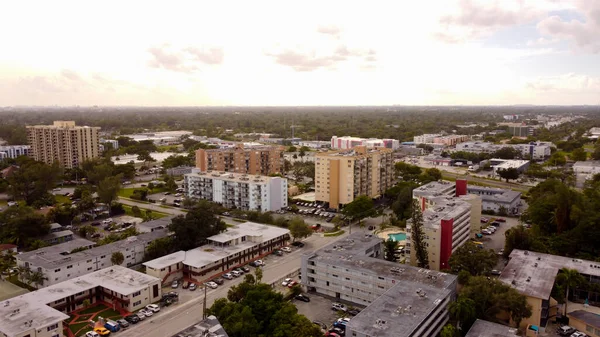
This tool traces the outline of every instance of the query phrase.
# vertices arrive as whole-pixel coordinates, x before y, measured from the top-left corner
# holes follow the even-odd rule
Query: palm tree
[[[456,326],[459,331],[461,328],[460,326],[473,320],[476,316],[476,310],[475,303],[472,299],[463,296],[459,296],[457,300],[449,305],[449,312],[452,319],[456,321]]]
[[[393,238],[388,238],[387,240],[383,240],[384,249],[385,253],[385,260],[395,262],[397,261],[395,254],[396,250],[398,247],[398,242],[392,239]]]
[[[565,299],[565,306],[564,315],[568,314],[567,307],[568,301],[570,288],[578,286],[585,282],[584,278],[577,270],[573,269],[569,269],[565,267],[561,269],[557,277],[557,281],[565,285],[566,286]]]
[[[38,271],[31,273],[30,277],[29,282],[32,283],[37,287],[35,288],[39,288],[40,285],[43,285],[43,282],[48,280],[48,279],[41,271]]]

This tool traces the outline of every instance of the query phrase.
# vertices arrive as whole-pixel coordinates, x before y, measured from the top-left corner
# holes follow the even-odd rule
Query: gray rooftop
[[[159,229],[166,229],[170,224],[172,220],[175,216],[170,216],[158,219],[140,223],[135,226],[137,227],[139,231],[144,232],[148,232],[153,231]]]
[[[429,197],[449,195],[454,195],[455,187],[455,183],[446,181],[434,181],[419,187],[413,190],[413,196]]]
[[[600,165],[600,160],[595,160],[597,161],[578,161],[572,166],[575,167],[599,167]]]
[[[96,257],[109,254],[116,251],[124,251],[125,249],[137,244],[147,244],[159,238],[167,236],[167,230],[159,230],[149,233],[144,233],[134,237],[101,246],[99,246],[79,252],[69,254],[73,249],[84,246],[89,246],[89,244],[81,245],[84,241],[88,243],[95,244],[89,240],[76,239],[72,241],[49,247],[45,247],[40,249],[18,255],[17,260],[28,262],[36,267],[51,269]]]
[[[444,197],[435,197],[435,207],[426,209],[423,213],[423,226],[439,228],[441,219],[456,219],[467,210],[471,210],[471,204],[458,198],[452,197],[448,198]]]
[[[198,169],[193,169],[191,173],[184,175],[187,177],[196,177],[212,179],[234,182],[249,183],[267,183],[272,180],[283,179],[279,177],[272,177],[260,175],[253,175],[238,173],[228,172],[224,172],[212,171],[202,172]]]
[[[186,252],[184,251],[178,251],[143,263],[144,266],[154,269],[160,269],[168,267],[185,260]]]
[[[521,293],[527,296],[542,299],[549,299],[555,279],[560,269],[565,268],[574,269],[585,275],[600,276],[600,263],[596,262],[553,255],[515,249],[511,252],[509,262],[498,279],[516,289]]]
[[[370,336],[410,336],[421,324],[428,316],[452,291],[448,289],[434,287],[417,282],[398,282],[398,284],[390,289],[374,301],[365,309],[349,321],[348,325],[348,329],[354,331]]]
[[[229,337],[225,331],[216,317],[211,315],[205,319],[175,334],[171,337]]]
[[[476,194],[480,196],[483,201],[490,202],[511,203],[518,199],[520,199],[522,194],[519,192],[507,189],[493,188],[490,187],[474,186],[469,185],[467,188],[468,193],[472,194]]]
[[[517,329],[513,328],[500,324],[478,319],[472,326],[465,337],[517,337]]]
[[[209,237],[208,240],[214,242],[219,242],[223,243],[232,240],[246,236],[255,237],[261,237],[261,242],[267,241],[289,233],[289,230],[280,227],[272,226],[250,222],[243,222],[227,228],[227,230],[219,234]]]
[[[46,305],[41,304],[32,297],[26,297],[21,296],[0,302],[0,332],[10,337],[20,335],[32,329],[41,329],[66,319],[70,317],[69,316]]]
[[[69,236],[73,236],[74,233],[70,230],[61,230],[63,231],[52,232],[42,237],[42,240],[46,241],[51,240],[57,238],[65,237]]]
[[[583,322],[587,325],[590,325],[596,328],[600,328],[600,315],[596,314],[597,313],[590,312],[583,310],[575,310],[577,311],[569,312],[568,315],[569,316]]]

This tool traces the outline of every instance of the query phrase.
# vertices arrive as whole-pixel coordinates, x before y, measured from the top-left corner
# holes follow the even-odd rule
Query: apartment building
[[[459,143],[464,142],[469,140],[469,136],[467,135],[445,135],[447,136],[442,136],[434,137],[432,144],[441,144],[445,146],[454,146]]]
[[[237,144],[235,147],[223,149],[200,149],[196,151],[196,167],[202,171],[221,171],[246,174],[259,175],[268,175],[282,172],[283,165],[283,147],[277,146],[258,146],[247,148],[242,144]]]
[[[456,151],[460,151],[472,153],[484,153],[491,154],[503,148],[512,148],[520,151],[523,156],[531,158],[533,160],[541,160],[547,158],[551,155],[551,148],[555,146],[550,142],[533,142],[526,144],[496,144],[480,141],[475,141],[471,142],[463,142],[456,145]]]
[[[478,318],[471,327],[467,333],[465,337],[517,337],[519,336],[518,332],[516,328],[512,328],[508,326],[500,324],[479,319]]]
[[[189,337],[228,337],[228,335],[216,317],[211,315],[200,321],[193,324],[185,329],[171,335],[171,337],[180,337],[184,336]]]
[[[146,305],[160,300],[161,296],[160,279],[119,266],[111,266],[83,276],[73,278],[51,286],[0,302],[0,333],[6,337],[58,337],[63,336],[63,321],[69,318],[68,313],[83,307],[83,301],[88,300],[93,304],[100,301],[112,304],[115,309],[121,308],[127,311],[132,312],[142,308]]]
[[[119,143],[117,140],[111,139],[102,139],[101,138],[100,143],[104,145],[109,144],[110,144],[111,149],[115,150],[119,149]]]
[[[331,208],[338,209],[342,206],[351,202],[358,196],[364,195],[374,198],[381,196],[386,190],[392,186],[393,172],[393,150],[384,148],[368,149],[364,146],[358,146],[350,150],[333,151],[316,154],[316,181],[315,185],[317,201],[328,203]]]
[[[573,170],[575,174],[579,177],[583,178],[583,180],[591,179],[595,175],[600,173],[600,163],[599,159],[594,161],[580,161],[576,162],[573,166]]]
[[[25,156],[29,155],[29,152],[31,148],[29,145],[10,145],[8,146],[0,146],[0,160],[9,159],[14,159],[20,156]]]
[[[179,251],[144,263],[146,273],[162,280],[163,283],[167,283],[174,279],[186,278],[199,282],[205,281],[234,268],[238,267],[267,254],[285,245],[290,239],[289,229],[250,222],[244,222],[228,228],[225,232],[207,238],[208,244],[186,251]]]
[[[47,279],[39,287],[41,288],[51,286],[73,278],[85,275],[112,265],[111,257],[114,252],[121,252],[125,257],[123,265],[129,267],[138,265],[143,262],[145,252],[149,244],[155,240],[168,235],[166,230],[159,230],[130,237],[126,239],[101,246],[94,247],[94,242],[82,239],[76,239],[63,243],[16,255],[16,262],[18,267],[27,267],[34,271],[42,272]],[[85,247],[84,251],[75,251]]]
[[[558,302],[551,296],[556,278],[563,268],[577,270],[589,284],[596,285],[600,284],[600,266],[598,262],[514,249],[509,256],[509,261],[499,277],[499,280],[514,288],[520,293],[526,296],[528,304],[532,305],[532,315],[521,322],[521,327],[524,328],[530,324],[538,326],[543,330],[558,312]],[[570,290],[569,301],[582,303],[586,302],[590,305],[596,306],[600,305],[600,293],[595,291],[596,287],[574,287]],[[578,309],[570,307],[569,314]]]
[[[439,134],[425,134],[418,136],[414,136],[413,141],[415,145],[424,144],[433,143],[435,138],[437,137],[441,137],[443,135]]]
[[[510,214],[517,213],[521,202],[521,192],[505,189],[486,187],[478,186],[472,185],[474,186],[468,186],[467,193],[480,196],[482,200],[482,210],[493,211],[497,213],[502,209],[506,210]]]
[[[516,123],[518,124],[510,125],[508,127],[508,133],[516,137],[526,137],[533,136],[534,134],[534,127],[520,124]]]
[[[99,127],[80,126],[76,126],[74,121],[56,121],[51,125],[45,125],[27,126],[28,141],[31,148],[29,154],[33,159],[50,164],[57,161],[63,168],[72,168],[77,167],[84,161],[98,157],[100,148],[99,139]]]
[[[301,274],[301,284],[309,290],[332,298],[336,300],[366,307],[347,324],[346,331],[347,336],[374,337],[417,336],[421,337],[436,336],[448,320],[448,304],[455,298],[457,280],[456,276],[387,261],[380,258],[383,254],[382,242],[380,238],[362,233],[355,233],[345,238],[332,243],[314,252],[307,252],[302,255]]]
[[[287,179],[279,177],[253,176],[246,174],[219,172],[205,172],[195,169],[193,173],[184,175],[184,179],[185,193],[188,198],[209,200],[220,204],[227,208],[235,208],[245,210],[254,210],[263,212],[270,211],[276,211],[287,206],[288,192]]]
[[[332,149],[351,149],[357,146],[365,146],[368,148],[387,148],[395,150],[400,147],[400,141],[393,139],[387,139],[365,138],[346,136],[342,137],[332,136],[330,145]]]

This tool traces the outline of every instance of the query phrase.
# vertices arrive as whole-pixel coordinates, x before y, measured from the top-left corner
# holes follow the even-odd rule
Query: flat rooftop
[[[504,325],[483,320],[477,319],[470,329],[465,337],[517,337],[517,329],[509,327]]]
[[[0,302],[0,332],[9,337],[20,335],[32,329],[42,329],[58,322],[69,318],[69,316],[46,305],[42,304],[31,297],[23,297],[24,295]]]
[[[472,194],[476,194],[480,196],[483,201],[491,202],[510,203],[521,198],[522,192],[512,191],[514,190],[496,188],[477,186],[468,186],[467,189],[468,193]]]
[[[205,319],[175,334],[171,337],[228,337],[228,335],[225,331],[216,317],[211,315]]]
[[[145,233],[119,241],[101,246],[95,247],[82,251],[70,254],[72,250],[80,247],[96,245],[91,241],[80,239],[75,239],[71,241],[57,245],[43,248],[18,255],[17,260],[28,262],[34,266],[49,269],[55,268],[104,255],[111,254],[116,251],[123,251],[135,244],[145,244],[168,235],[167,230],[159,230],[149,233]]]
[[[71,236],[74,234],[71,230],[61,230],[63,231],[52,232],[42,237],[42,240],[50,240],[52,239],[64,237]]]
[[[450,195],[450,194],[454,195],[455,187],[456,184],[454,182],[444,181],[435,181],[427,184],[414,189],[413,192],[413,196],[428,197]]]
[[[289,233],[289,230],[280,227],[272,226],[251,222],[243,222],[227,228],[225,232],[206,238],[210,241],[224,243],[232,240],[236,238],[240,238],[246,236],[255,237],[262,236],[262,242],[270,240]]]
[[[160,269],[168,267],[180,262],[184,262],[186,255],[186,251],[178,251],[171,254],[163,256],[159,258],[143,263],[144,266],[154,269]]]
[[[265,183],[277,179],[283,179],[278,177],[273,177],[258,175],[253,175],[238,173],[228,172],[224,172],[212,171],[202,172],[198,169],[193,169],[191,173],[185,174],[185,176],[193,177],[197,177],[221,180],[225,181],[247,183]]]
[[[576,319],[581,321],[588,325],[590,325],[596,328],[600,328],[600,315],[596,314],[597,313],[590,312],[583,310],[577,310],[575,311],[569,312],[568,315],[569,316]]]
[[[146,222],[142,222],[137,224],[136,227],[140,232],[148,232],[159,229],[166,229],[170,224],[172,220],[175,216],[168,216],[166,217]]]
[[[440,220],[456,219],[459,216],[466,211],[471,209],[471,206],[468,202],[462,201],[458,198],[447,198],[439,197],[435,199],[435,207],[426,209],[423,213],[422,212],[424,225],[431,227],[440,227]]]
[[[549,299],[555,279],[560,269],[565,268],[577,270],[581,274],[593,276],[600,276],[600,263],[596,262],[553,255],[515,249],[511,252],[508,263],[500,275],[499,280],[509,285],[517,290],[523,295],[540,299]]]
[[[575,167],[599,167],[600,165],[600,160],[595,160],[597,161],[578,161],[572,166]]]
[[[415,282],[400,282],[380,296],[356,316],[349,321],[347,330],[348,329],[370,336],[388,336],[392,337],[403,336],[410,336],[421,324],[434,309],[451,293],[451,289],[437,288]]]

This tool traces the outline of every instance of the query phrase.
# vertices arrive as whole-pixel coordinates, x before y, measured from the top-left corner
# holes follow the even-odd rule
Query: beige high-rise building
[[[350,150],[334,151],[317,154],[315,164],[316,177],[315,178],[316,200],[329,203],[329,207],[336,209],[351,202],[358,196],[365,195],[376,199],[392,186],[393,170],[393,162],[392,149],[382,148],[368,149],[364,146],[357,146]]]
[[[71,168],[78,167],[83,161],[95,158],[99,156],[99,133],[100,127],[76,126],[74,121],[54,121],[53,125],[43,125],[27,126],[28,141],[31,148],[29,154],[33,159],[50,164],[56,161],[64,168]]]
[[[241,143],[235,147],[227,149],[200,149],[196,151],[196,167],[204,172],[209,171],[220,171],[246,174],[261,175],[268,175],[277,173],[281,173],[283,164],[283,148],[278,146],[265,146],[245,148]]]

